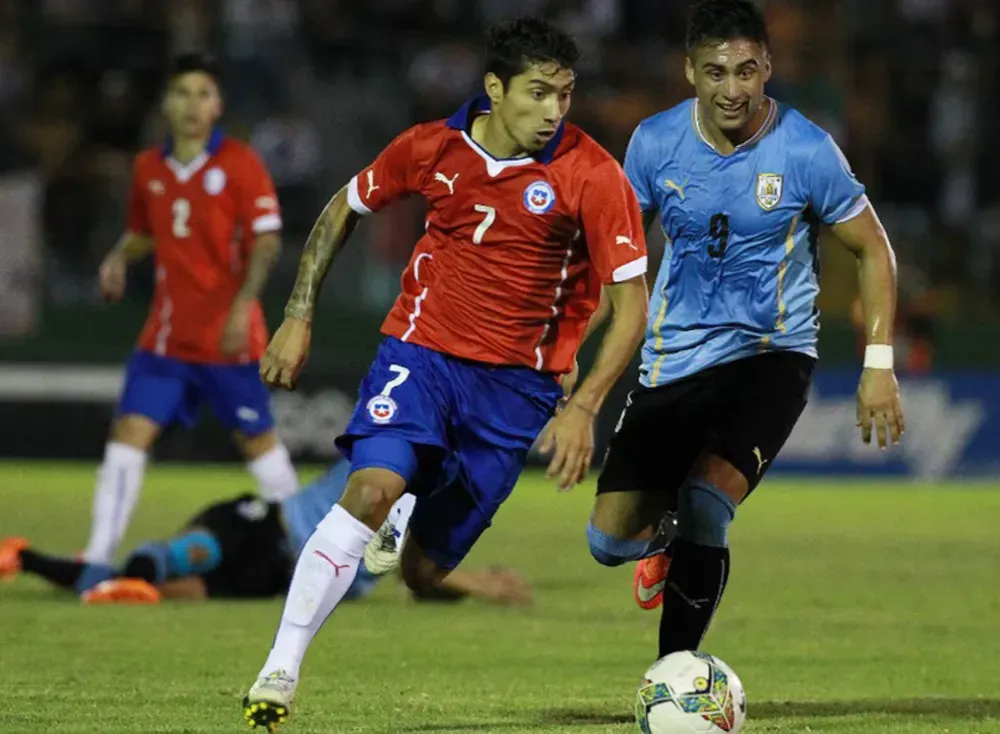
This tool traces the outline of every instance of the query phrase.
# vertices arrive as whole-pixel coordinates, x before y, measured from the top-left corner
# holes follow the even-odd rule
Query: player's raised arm
[[[560,414],[552,421],[542,441],[542,452],[555,448],[548,470],[549,477],[558,476],[561,489],[568,489],[585,477],[593,457],[593,422],[610,390],[627,368],[642,339],[646,323],[648,300],[645,279],[647,255],[638,202],[621,169],[615,161],[609,160],[593,168],[582,193],[580,218],[591,261],[604,284],[602,296],[610,303],[611,323],[604,335],[595,363]]]
[[[334,195],[324,208],[307,238],[292,293],[286,305],[284,320],[272,338],[262,359],[260,369],[262,379],[269,385],[292,389],[308,355],[313,315],[320,288],[334,258],[344,245],[360,217],[348,205],[347,186]]]
[[[835,142],[828,136],[819,149],[810,168],[811,180],[811,204],[825,223],[831,225],[833,234],[857,257],[860,296],[865,319],[867,343],[863,372],[858,392],[858,422],[865,443],[870,443],[874,423],[880,448],[885,449],[889,442],[898,443],[904,430],[904,421],[898,386],[893,369],[893,331],[897,294],[895,256],[886,232]]]

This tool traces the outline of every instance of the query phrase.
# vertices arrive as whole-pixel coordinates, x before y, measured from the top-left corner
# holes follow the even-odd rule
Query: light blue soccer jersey
[[[642,121],[630,140],[624,167],[644,211],[657,210],[668,244],[656,279],[640,370],[640,382],[648,388],[666,384],[710,367],[766,351],[791,350],[815,357],[819,320],[815,303],[819,288],[817,239],[820,225],[841,222],[856,216],[868,205],[864,191],[832,137],[796,111],[771,101],[769,118],[758,134],[727,157],[718,153],[705,141],[698,124],[694,99]]]

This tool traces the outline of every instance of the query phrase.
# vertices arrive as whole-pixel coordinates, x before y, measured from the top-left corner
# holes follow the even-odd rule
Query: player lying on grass
[[[77,592],[87,603],[153,603],[162,598],[196,600],[211,598],[267,598],[287,592],[295,557],[317,525],[343,494],[350,469],[347,461],[340,461],[324,475],[283,503],[266,503],[248,494],[207,507],[188,522],[182,532],[166,541],[147,543],[134,550],[120,567],[91,563],[39,553],[22,538],[8,538],[0,542],[0,578],[10,578],[20,571],[41,577],[58,586]],[[515,572],[499,568],[475,570],[456,569],[435,586],[413,596],[422,600],[451,600],[471,596],[507,605],[530,602],[530,588]],[[408,524],[414,498],[405,494],[395,506],[371,546],[372,565],[387,571],[392,568]],[[380,577],[362,564],[345,598],[358,599],[370,594]]]

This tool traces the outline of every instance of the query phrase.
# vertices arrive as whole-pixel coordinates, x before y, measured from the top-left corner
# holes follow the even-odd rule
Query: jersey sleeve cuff
[[[361,199],[359,191],[357,175],[351,178],[348,186],[347,197],[350,208],[356,213],[362,216],[370,215],[372,211]]]
[[[257,217],[252,224],[252,229],[255,234],[262,234],[277,231],[282,228],[282,221],[280,215],[272,213]]]
[[[846,222],[860,215],[864,210],[868,208],[870,202],[867,195],[862,195],[846,213],[839,217],[837,217],[829,224],[838,224]]]
[[[647,273],[647,266],[648,258],[644,255],[615,269],[612,274],[612,282],[617,283],[626,281]]]

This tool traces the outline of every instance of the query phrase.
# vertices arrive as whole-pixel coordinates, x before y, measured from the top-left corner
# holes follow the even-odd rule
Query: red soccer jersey
[[[402,278],[402,291],[382,326],[383,333],[453,356],[495,365],[526,365],[541,371],[560,373],[570,371],[588,320],[599,302],[601,284],[620,282],[645,274],[648,260],[639,204],[619,164],[593,140],[574,125],[564,124],[542,152],[531,158],[497,160],[480,147],[468,133],[473,117],[489,108],[486,97],[471,100],[450,119],[415,126],[400,135],[348,185],[348,199],[353,211],[366,215],[409,193],[420,193],[429,204],[426,226]]]
[[[243,282],[244,272],[256,235],[281,229],[281,220],[276,194],[268,171],[250,147],[215,132],[204,152],[185,166],[171,156],[169,145],[143,151],[135,159],[127,226],[130,232],[151,235],[155,242],[156,276],[155,294],[138,345],[142,349],[188,362],[225,364],[254,361],[262,357],[268,335],[260,304],[254,304],[247,352],[227,357],[220,352],[221,333],[233,302]]]

